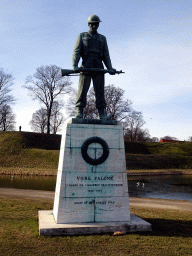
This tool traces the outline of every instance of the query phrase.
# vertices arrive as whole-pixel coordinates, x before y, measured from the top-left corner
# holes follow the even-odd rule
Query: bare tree
[[[4,104],[2,106],[1,104],[0,111],[0,129],[3,131],[10,131],[15,130],[15,126],[16,122],[15,121],[15,115],[12,110],[10,106],[11,105]]]
[[[170,135],[162,137],[161,136],[160,141],[161,139],[172,140],[177,140],[177,138],[176,137],[168,136]]]
[[[124,95],[125,91],[122,89],[113,85],[110,85],[105,87],[105,91],[106,109],[106,113],[110,118],[119,122],[123,121],[131,110],[131,106],[132,102],[129,100],[124,100]]]
[[[7,74],[2,70],[4,69],[0,68],[0,106],[4,104],[10,104],[14,102],[15,100],[13,96],[9,94],[12,90],[11,87],[13,84],[14,79],[12,75],[11,74]]]
[[[95,104],[95,93],[93,88],[92,87],[89,91],[89,92],[87,96],[87,103],[85,109],[84,107],[83,114],[84,118],[91,119],[97,119],[98,113],[98,111]]]
[[[124,119],[131,110],[131,106],[132,102],[129,100],[124,100],[124,93],[125,91],[120,88],[116,87],[113,85],[109,85],[104,88],[105,99],[106,103],[106,114],[113,120],[120,122]],[[87,102],[86,107],[85,107],[83,112],[84,118],[95,119],[96,119],[98,114],[97,111],[95,104],[95,93],[93,88],[91,88],[88,93],[87,98]],[[74,90],[69,100],[67,109],[70,116],[74,115],[75,113],[75,92]]]
[[[137,133],[137,136],[136,141],[141,142],[151,142],[151,136],[148,129],[139,129]]]
[[[24,88],[28,89],[30,93],[30,94],[34,100],[38,100],[45,105],[47,113],[47,132],[49,135],[50,131],[50,122],[52,111],[54,101],[58,101],[61,95],[69,93],[71,90],[71,83],[68,78],[64,77],[61,77],[60,70],[60,68],[54,65],[49,65],[51,66],[42,66],[38,68],[37,67],[36,73],[32,76],[28,76],[25,83]]]
[[[45,133],[47,124],[47,111],[45,108],[41,108],[33,113],[32,118],[32,120],[28,123],[31,125],[31,129],[34,131],[42,133]],[[58,102],[54,102],[53,104],[51,117],[50,120],[50,132],[56,134],[59,129],[59,127],[63,124],[64,120],[65,120],[63,115],[60,111],[63,106],[63,105]]]
[[[34,131],[42,133],[45,133],[47,122],[47,110],[43,108],[42,108],[38,110],[33,113],[32,118],[32,120],[28,123],[31,125],[31,129]]]
[[[69,97],[67,101],[67,103],[65,107],[66,107],[66,110],[68,117],[72,117],[75,116],[76,112],[75,106],[76,100],[77,90],[73,88],[72,87],[71,93],[70,91]]]
[[[151,140],[151,142],[159,142],[159,138],[157,137],[152,137]]]
[[[125,139],[131,141],[135,142],[136,141],[145,141],[149,139],[150,137],[150,135],[147,129],[143,130],[142,127],[145,123],[145,122],[143,119],[143,117],[142,112],[134,111],[132,111],[126,118],[124,122],[123,123]]]
[[[152,141],[150,137],[150,135],[148,129],[135,129],[135,128],[132,130],[128,129],[125,131],[124,136],[125,140],[131,141],[134,142],[150,142]]]
[[[65,120],[63,115],[60,110],[61,110],[63,106],[64,105],[58,102],[54,102],[53,105],[52,113],[51,118],[51,123],[50,121],[51,127],[51,132],[54,134],[56,134],[60,127],[64,122]]]

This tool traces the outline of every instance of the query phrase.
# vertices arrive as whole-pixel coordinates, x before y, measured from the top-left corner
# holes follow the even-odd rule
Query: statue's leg
[[[83,109],[86,105],[86,101],[87,93],[89,89],[91,80],[91,78],[90,76],[86,76],[82,74],[80,74],[79,81],[78,90],[76,100],[76,105],[75,103],[76,109],[76,113],[75,117],[78,118],[83,118]]]
[[[93,77],[93,85],[95,93],[96,101],[96,107],[97,109],[104,108],[104,110],[106,106],[105,102],[104,93],[104,75],[98,75]]]
[[[94,77],[93,78],[93,84],[95,92],[96,100],[96,107],[98,110],[99,115],[98,116],[99,119],[110,119],[109,117],[105,115],[105,110],[106,106],[104,94],[104,75],[99,75]]]

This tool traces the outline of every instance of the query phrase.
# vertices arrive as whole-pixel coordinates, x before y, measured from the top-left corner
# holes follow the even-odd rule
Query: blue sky
[[[20,124],[23,131],[30,131],[29,123],[33,113],[41,107],[38,102],[31,100],[27,93],[26,89],[22,88],[28,75],[33,75],[39,66],[54,64],[67,69],[71,68],[73,48],[79,33],[88,30],[87,19],[91,14],[96,14],[102,19],[98,32],[106,36],[114,69],[125,71],[125,74],[113,76],[106,75],[106,85],[113,84],[125,90],[125,97],[133,101],[133,108],[138,111],[142,111],[146,123],[144,128],[148,128],[151,136],[161,137],[168,135],[176,137],[181,140],[187,140],[189,136],[192,136],[191,107],[192,90],[191,86],[192,76],[192,54],[191,39],[192,21],[191,17],[192,9],[192,0],[186,0],[121,0],[117,1],[111,0],[95,1],[81,0],[66,1],[56,0],[52,1],[38,0],[0,0],[0,66],[8,73],[12,73],[15,78],[13,89],[13,94],[17,99],[17,103],[12,107],[17,116],[17,131]],[[74,88],[77,88],[78,78],[74,76],[71,80]]]

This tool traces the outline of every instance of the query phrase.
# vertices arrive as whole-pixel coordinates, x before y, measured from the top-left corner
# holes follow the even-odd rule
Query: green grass
[[[125,152],[131,154],[145,154],[162,155],[181,156],[192,156],[192,142],[173,142],[175,143],[167,142],[146,142],[148,143],[133,142],[125,141]]]
[[[15,153],[9,154],[8,153],[4,154],[0,154],[0,166],[3,167],[27,168],[36,168],[53,169],[57,169],[59,157],[59,150],[53,150],[33,149],[23,149],[21,150],[16,155]]]
[[[49,134],[40,133],[26,132],[8,131],[4,132],[0,131],[0,142],[1,148],[3,148],[7,145],[3,144],[8,142],[8,143],[13,146],[16,150],[23,148],[35,148],[51,150],[59,150],[60,148],[61,135]],[[8,146],[6,150],[11,150]],[[16,142],[20,143],[19,144],[15,143]],[[18,149],[18,144],[19,146],[19,148]]]
[[[49,150],[51,149],[58,148],[60,137],[59,135],[52,135],[22,132],[0,132],[0,170],[13,168],[24,169],[28,174],[28,169],[33,169],[29,173],[36,171],[43,171],[47,172],[52,171],[56,172],[59,158],[59,150]],[[147,170],[158,169],[192,169],[192,143],[188,142],[164,143],[143,143],[129,142],[125,141],[125,146],[127,169],[130,170],[138,170],[143,169]]]
[[[47,136],[43,134],[30,133],[10,132],[0,132],[0,164],[1,168],[22,168],[26,169],[29,168],[49,170],[56,170],[58,165],[59,155],[59,150],[48,150],[40,148],[32,148],[28,147],[29,143],[31,146],[34,137],[35,142],[37,147],[39,142],[39,147],[43,147],[41,143],[48,144],[54,144],[54,135],[50,136],[49,141]],[[45,144],[45,148],[48,146]],[[41,142],[41,137],[43,138]]]
[[[46,237],[38,235],[38,210],[49,210],[53,208],[53,202],[46,200],[31,200],[7,197],[0,197],[0,255],[19,255],[23,256],[30,255],[77,255],[125,255],[140,255],[144,256],[155,255],[183,255],[187,256],[192,254],[192,229],[191,212],[181,211],[149,209],[134,207],[131,208],[131,212],[152,223],[153,228],[153,232],[145,232],[128,234],[121,236],[113,236],[109,234],[102,235],[54,237]]]
[[[150,153],[151,154],[172,155],[173,156],[192,156],[192,142],[176,142],[172,143],[164,142],[159,142],[157,143],[145,143],[146,146]]]
[[[131,142],[125,141],[125,146],[126,158],[127,168],[128,170],[151,169],[192,169],[192,142],[181,142],[167,143],[169,142],[163,143],[159,142],[155,143],[153,142],[147,143]]]
[[[27,166],[32,168],[35,167],[44,168],[42,167],[51,168],[57,168],[59,159],[59,150],[52,150],[34,149],[26,149],[28,150],[24,150],[23,159],[22,158],[24,166]],[[24,161],[25,159],[25,163]]]
[[[0,132],[0,156],[4,155],[8,155],[11,154],[16,155],[20,154],[25,146],[25,141],[22,137],[20,133],[12,132]]]
[[[166,155],[162,155],[158,154],[154,155],[150,154],[144,155],[146,154],[130,154],[126,153],[126,161],[127,169],[130,170],[149,169],[147,170],[158,169],[192,169],[192,157],[188,156],[184,156]]]

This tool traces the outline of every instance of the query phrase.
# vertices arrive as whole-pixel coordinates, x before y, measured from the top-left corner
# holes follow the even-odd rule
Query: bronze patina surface
[[[107,69],[111,71],[110,74],[114,75],[116,70],[112,68],[112,66],[108,48],[106,37],[98,33],[97,30],[101,21],[97,15],[91,15],[88,19],[89,32],[80,33],[78,37],[74,48],[72,62],[74,72],[75,71],[79,70],[78,64],[81,57],[82,61],[81,68],[95,68],[104,69],[103,62],[107,68]],[[82,72],[80,74],[78,90],[76,101],[77,114],[76,115],[77,118],[83,118],[83,109],[86,105],[86,99],[87,93],[89,89],[91,80],[93,81],[93,86],[95,91],[96,99],[96,106],[99,112],[99,119],[108,119],[104,112],[106,106],[104,96],[104,74],[94,74],[92,73],[86,74]]]

